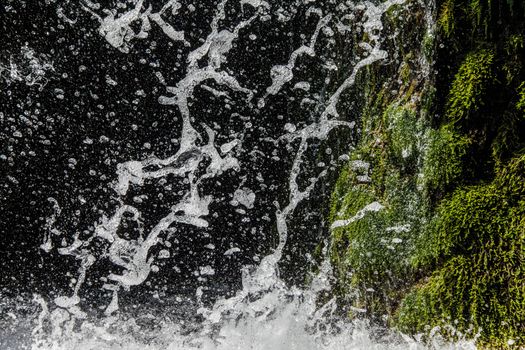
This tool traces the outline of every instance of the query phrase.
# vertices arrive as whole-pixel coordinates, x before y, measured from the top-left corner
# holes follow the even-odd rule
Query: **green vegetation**
[[[525,113],[525,82],[524,82],[519,86],[518,90],[519,100],[516,105],[516,108],[520,111]]]
[[[348,164],[341,173],[332,197],[330,222],[355,217],[368,203],[379,202],[384,209],[365,213],[362,218],[332,231],[331,256],[338,280],[337,293],[346,297],[346,303],[362,309],[375,321],[394,326],[409,334],[428,333],[434,326],[442,326],[443,335],[453,338],[462,333],[479,334],[479,344],[488,349],[524,348],[525,342],[525,3],[505,0],[440,0],[438,4],[438,33],[422,33],[417,42],[413,33],[408,41],[406,31],[415,29],[414,23],[399,30],[400,42],[413,42],[398,49],[401,60],[395,70],[370,70],[361,81],[368,100],[362,108],[361,135]],[[415,73],[415,61],[422,57],[435,62],[436,78],[419,81]],[[385,77],[397,77],[385,82]]]
[[[456,24],[455,17],[455,0],[447,0],[442,3],[441,12],[438,21],[439,26],[447,37],[451,36],[454,33]]]
[[[506,167],[499,169],[495,180],[488,184],[465,187],[457,190],[440,204],[436,217],[426,232],[424,248],[418,251],[419,261],[434,262],[439,266],[432,274],[429,280],[415,288],[405,299],[398,312],[398,327],[405,332],[423,332],[427,326],[448,322],[463,330],[473,327],[477,330],[482,330],[482,341],[491,345],[504,348],[510,339],[516,345],[525,344],[525,230],[525,155],[511,161]]]
[[[421,211],[424,206],[422,195],[417,188],[417,174],[413,172],[420,153],[419,146],[417,119],[413,110],[406,107],[389,106],[383,114],[375,118],[370,114],[369,125],[373,126],[368,135],[362,138],[350,162],[341,173],[333,194],[330,218],[331,222],[351,218],[362,213],[362,218],[342,227],[333,229],[332,242],[332,260],[339,276],[338,286],[343,289],[339,292],[348,296],[348,291],[358,291],[349,300],[357,308],[365,307],[369,316],[376,317],[392,312],[410,281],[398,277],[409,274],[412,268],[409,260],[400,258],[411,254],[414,246],[414,238],[423,218]],[[363,211],[364,207],[378,201],[384,208],[377,211]],[[395,164],[403,164],[400,168]]]
[[[388,147],[390,160],[394,163],[403,165],[403,167],[410,167],[417,159],[419,155],[419,140],[421,132],[418,127],[418,122],[417,117],[413,110],[406,108],[395,106],[390,106],[386,111],[384,115],[386,128],[385,138],[388,143]]]
[[[490,38],[496,33],[500,31],[496,26],[498,25],[499,16],[516,17],[523,11],[523,5],[512,0],[443,0],[438,2],[440,9],[438,20],[438,24],[444,37],[449,39],[452,38],[456,44],[460,44],[461,36]]]
[[[454,123],[461,121],[468,122],[469,115],[471,115],[477,111],[483,103],[486,91],[495,78],[492,70],[492,66],[494,62],[494,51],[482,49],[468,55],[460,67],[452,85],[447,103],[446,110],[447,117]]]
[[[464,172],[463,167],[464,158],[466,157],[468,149],[471,143],[470,139],[457,133],[454,129],[452,125],[444,125],[438,129],[430,129],[427,133],[427,143],[423,166],[423,172],[425,188],[433,193],[443,193],[454,184],[460,181]]]

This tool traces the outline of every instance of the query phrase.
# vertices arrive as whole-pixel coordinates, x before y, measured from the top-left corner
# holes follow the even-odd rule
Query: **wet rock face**
[[[62,295],[66,291],[74,296],[55,300],[65,308],[78,304],[80,295],[88,300],[103,290],[109,301],[116,290],[144,290],[154,294],[202,287],[229,290],[240,284],[240,266],[258,263],[261,256],[277,246],[283,225],[278,219],[288,219],[310,191],[308,186],[325,176],[325,170],[336,170],[338,157],[350,144],[330,148],[323,143],[333,128],[352,126],[340,120],[353,120],[351,103],[340,97],[353,85],[357,70],[387,56],[380,48],[381,15],[387,7],[345,4],[333,0],[314,6],[307,1],[228,1],[205,3],[168,1],[163,5],[145,1],[112,2],[99,5],[87,0],[73,3],[8,1],[4,6],[0,24],[5,39],[0,56],[2,168],[1,186],[2,268],[7,272],[5,288]],[[301,242],[304,248],[288,247],[285,256],[298,281],[307,268],[304,253],[317,244],[323,228],[318,208],[327,201],[321,200],[298,212],[303,216],[293,228],[292,242]],[[343,48],[351,48],[357,35],[365,38],[357,56]]]
[[[521,281],[523,249],[515,249],[523,242],[519,234],[523,220],[522,191],[514,185],[523,179],[518,174],[523,161],[525,127],[522,104],[524,81],[524,10],[522,2],[494,1],[447,0],[436,2],[434,11],[413,10],[398,34],[401,45],[392,48],[391,56],[402,55],[403,63],[394,62],[371,71],[364,81],[368,94],[359,123],[363,132],[357,146],[349,154],[350,161],[341,172],[332,197],[332,262],[337,275],[336,292],[344,295],[350,314],[393,326],[408,334],[426,334],[452,326],[453,331],[443,331],[445,338],[455,338],[460,334],[472,337],[477,334],[479,345],[484,348],[518,348],[523,345],[523,295],[515,285]],[[368,211],[375,202],[384,205],[384,210]],[[399,23],[387,21],[384,26],[399,27]],[[425,24],[428,31],[417,30]]]

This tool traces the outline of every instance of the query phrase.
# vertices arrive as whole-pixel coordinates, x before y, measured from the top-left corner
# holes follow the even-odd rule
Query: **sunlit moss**
[[[398,327],[404,331],[417,332],[424,331],[426,326],[437,326],[445,321],[452,322],[458,330],[465,330],[472,326],[480,332],[482,341],[494,347],[505,348],[509,339],[519,346],[525,345],[525,273],[525,156],[519,156],[499,170],[494,181],[489,184],[460,188],[440,205],[436,218],[427,231],[424,244],[426,249],[418,252],[427,256],[419,261],[433,261],[439,265],[428,281],[417,287],[405,298],[397,314]]]
[[[426,144],[422,172],[424,186],[431,192],[443,192],[450,186],[460,180],[463,173],[463,164],[465,156],[471,143],[469,138],[461,135],[455,130],[452,125],[445,125],[437,129],[428,129],[426,136]]]
[[[525,82],[522,82],[518,89],[519,100],[518,101],[516,105],[516,108],[520,111],[524,113],[525,113]]]
[[[487,90],[487,86],[494,81],[495,77],[493,71],[494,55],[493,51],[483,49],[467,55],[467,56],[460,67],[458,72],[455,76],[449,95],[446,108],[446,114],[450,121],[457,122],[467,119],[473,112],[477,111],[483,103],[483,99]]]
[[[368,316],[372,318],[392,313],[403,294],[412,281],[409,277],[411,268],[409,257],[414,247],[413,240],[425,219],[425,206],[422,193],[417,186],[417,172],[408,170],[416,169],[420,154],[421,135],[419,122],[412,107],[395,105],[386,106],[382,115],[366,114],[362,124],[368,133],[363,136],[347,166],[341,173],[333,194],[330,221],[343,220],[354,217],[369,204],[377,201],[384,207],[378,211],[370,211],[357,220],[343,227],[335,228],[332,232],[332,261],[338,276],[339,291],[347,297],[353,306],[366,309]]]

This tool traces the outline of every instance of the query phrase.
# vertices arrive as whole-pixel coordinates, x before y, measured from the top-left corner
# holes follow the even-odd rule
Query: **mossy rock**
[[[430,129],[426,132],[422,171],[422,183],[425,189],[430,193],[443,193],[454,184],[460,181],[464,172],[464,161],[472,141],[469,138],[458,133],[452,125],[443,125],[438,130]]]
[[[413,109],[402,106],[393,105],[388,108],[384,114],[385,123],[387,127],[386,136],[392,164],[397,164],[405,168],[414,167],[417,163],[420,153],[421,125],[419,124],[418,117]]]
[[[343,304],[365,309],[368,319],[395,323],[405,333],[427,332],[429,327],[451,325],[443,328],[445,335],[454,338],[456,330],[481,330],[481,343],[497,348],[505,348],[509,339],[522,346],[524,294],[520,282],[524,280],[523,233],[523,167],[518,154],[523,154],[523,118],[525,114],[525,89],[523,65],[523,23],[521,15],[507,15],[517,9],[525,9],[525,1],[507,4],[507,0],[439,0],[436,4],[440,12],[437,29],[418,30],[406,27],[399,31],[400,43],[411,43],[397,48],[396,65],[367,67],[359,82],[363,87],[364,95],[357,134],[360,138],[348,164],[341,174],[332,198],[331,222],[352,218],[369,203],[380,202],[383,210],[369,212],[360,219],[332,230],[331,256],[337,280],[336,292],[343,295]],[[422,58],[435,65],[435,71],[421,81],[421,67],[413,62]],[[399,28],[398,17],[393,13],[384,17],[386,27]],[[366,171],[354,165],[361,162],[368,164]]]
[[[496,179],[491,183],[457,189],[450,198],[444,200],[438,209],[438,215],[429,227],[421,245],[426,248],[418,251],[420,263],[435,263],[438,267],[427,281],[415,287],[405,298],[397,314],[397,325],[402,331],[414,333],[423,332],[429,328],[448,322],[462,332],[470,328],[480,332],[480,341],[493,347],[506,348],[512,344],[516,346],[525,346],[525,253],[525,155],[514,159],[504,167],[498,170]]]
[[[421,151],[421,124],[412,107],[394,104],[385,108],[382,114],[373,114],[363,121],[363,129],[366,131],[347,165],[341,172],[333,193],[330,217],[330,222],[356,217],[369,204],[377,202],[384,207],[380,210],[367,212],[358,219],[344,226],[332,230],[331,258],[338,280],[337,292],[345,296],[349,304],[355,307],[366,309],[366,315],[373,319],[380,319],[385,315],[390,315],[395,309],[405,290],[414,280],[409,279],[411,267],[410,258],[414,248],[414,240],[426,216],[422,193],[417,185],[417,172],[407,170],[417,168]]]

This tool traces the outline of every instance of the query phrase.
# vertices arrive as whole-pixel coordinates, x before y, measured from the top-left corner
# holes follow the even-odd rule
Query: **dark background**
[[[123,53],[110,46],[97,31],[98,22],[73,3],[9,0],[0,5],[0,63],[13,62],[24,67],[23,47],[31,48],[42,61],[51,62],[54,69],[45,72],[47,83],[42,87],[0,77],[0,247],[1,289],[6,296],[35,292],[50,296],[70,292],[70,280],[80,264],[72,258],[39,249],[54,211],[49,198],[55,198],[62,210],[53,226],[61,231],[68,244],[74,234],[89,235],[101,214],[111,215],[117,199],[111,187],[117,164],[129,160],[142,160],[153,155],[163,158],[176,153],[181,123],[177,109],[159,104],[158,98],[166,94],[165,87],[155,75],[161,72],[168,86],[175,85],[185,74],[185,59],[190,49],[173,42],[154,23],[148,39],[133,41],[130,53]],[[243,139],[243,151],[237,155],[242,164],[240,172],[230,172],[205,184],[202,193],[213,195],[216,201],[212,202],[209,229],[177,228],[170,259],[164,260],[159,273],[150,275],[148,282],[124,295],[124,299],[136,300],[157,292],[193,295],[197,286],[208,288],[206,295],[222,295],[234,292],[240,286],[240,267],[255,263],[276,245],[274,222],[275,200],[286,206],[288,171],[297,147],[289,148],[260,140],[284,134],[283,125],[290,122],[300,126],[315,120],[325,99],[343,80],[351,67],[350,39],[321,35],[316,47],[317,57],[303,56],[299,59],[291,82],[261,110],[246,104],[244,97],[232,92],[230,105],[197,87],[190,107],[196,128],[202,131],[201,122],[217,127],[217,145],[239,138]],[[274,1],[273,8],[281,7],[292,19],[286,22],[277,21],[273,9],[271,21],[257,21],[242,31],[223,68],[238,79],[241,85],[257,91],[255,102],[271,84],[270,69],[274,64],[286,64],[292,51],[308,41],[317,24],[318,16],[305,17],[306,9]],[[326,235],[324,218],[334,175],[324,178],[310,201],[299,208],[282,266],[283,275],[292,283],[302,283],[311,267],[308,256]],[[146,195],[148,199],[138,206],[150,226],[168,213],[171,205],[179,199],[180,179],[167,177],[172,189],[157,181],[130,191],[130,204],[134,195]],[[183,2],[182,15],[167,21],[184,32],[194,50],[208,34],[216,3],[197,2],[194,13],[187,10],[187,2]],[[313,145],[308,153],[303,183],[320,171],[316,164],[322,161],[328,164],[350,146],[338,132],[327,143]],[[256,208],[240,215],[229,203],[241,180],[257,193]],[[109,265],[100,260],[89,279],[81,294],[85,299],[97,304],[101,294],[98,278],[108,272]],[[243,13],[238,3],[227,5],[227,19],[219,26],[231,30],[240,18],[248,18],[255,10],[246,5]],[[199,280],[194,271],[209,264],[218,273]],[[308,81],[312,87],[310,92],[292,89],[297,81]],[[353,102],[343,102],[339,107],[350,114],[342,117],[352,118]],[[339,71],[329,71],[324,64],[329,58],[340,66]],[[242,252],[226,258],[222,253],[233,247],[239,247]],[[57,14],[57,8],[76,23],[70,25]],[[301,105],[302,97],[314,99],[318,104]],[[265,156],[249,152],[258,148]],[[259,173],[265,179],[263,184],[256,179]],[[327,155],[327,144],[331,145],[332,155]],[[257,40],[250,40],[249,34],[256,34]],[[210,243],[216,247],[212,250],[204,247]],[[114,8],[115,2],[107,2],[107,7]],[[144,90],[145,96],[136,95],[138,90]],[[107,83],[110,77],[117,85]],[[332,161],[332,171],[338,165]]]

